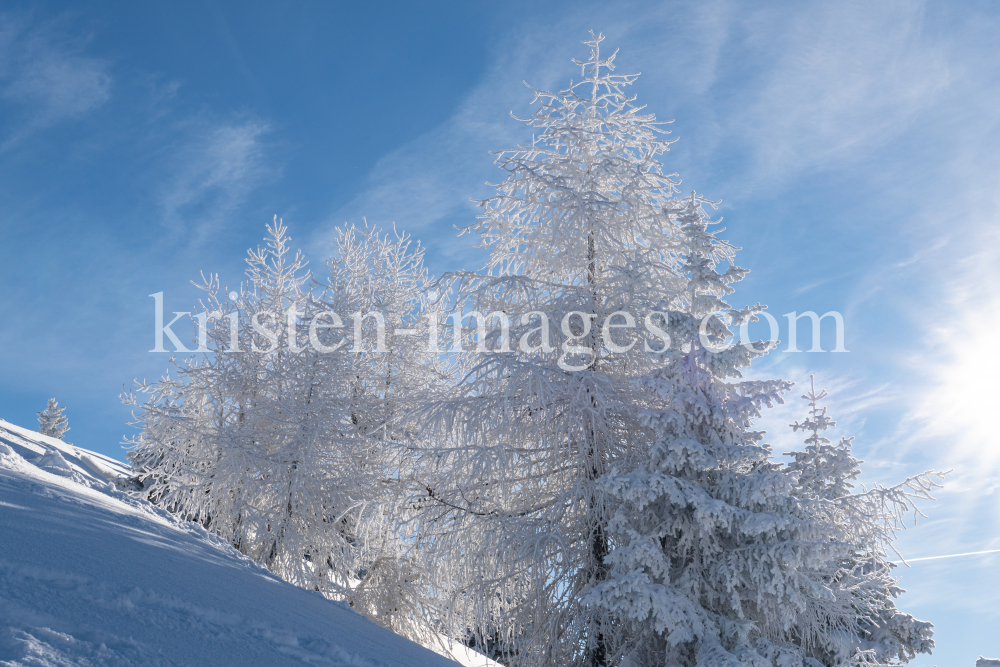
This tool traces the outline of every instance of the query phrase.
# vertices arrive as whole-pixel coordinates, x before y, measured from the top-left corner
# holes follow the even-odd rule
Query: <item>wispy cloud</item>
[[[455,241],[454,223],[468,224],[475,220],[477,209],[470,196],[489,196],[490,190],[482,184],[498,177],[499,172],[492,165],[491,150],[514,147],[519,140],[524,140],[523,128],[508,115],[513,107],[523,114],[532,94],[522,86],[523,75],[530,69],[529,64],[541,47],[525,39],[525,49],[508,49],[498,56],[484,80],[470,92],[446,122],[381,158],[369,174],[364,189],[349,202],[330,215],[328,224],[316,233],[315,243],[326,245],[334,227],[348,221],[356,221],[363,216],[380,226],[395,222],[403,229],[425,239],[433,238],[436,251],[447,256],[461,256],[471,244],[465,239]]]
[[[663,59],[649,45],[663,42],[650,26],[666,26],[677,20],[676,12],[636,5],[626,12],[595,5],[585,12],[551,22],[527,22],[500,37],[491,52],[491,63],[480,82],[467,95],[444,123],[380,159],[368,176],[366,187],[348,203],[331,213],[326,227],[318,231],[313,241],[325,245],[334,226],[365,216],[380,225],[394,221],[406,230],[432,242],[436,252],[451,259],[475,261],[479,257],[470,249],[474,242],[466,237],[458,240],[452,224],[466,225],[472,223],[479,210],[469,197],[487,197],[493,192],[486,183],[503,179],[503,174],[493,166],[489,153],[531,141],[531,130],[510,117],[511,111],[522,118],[531,114],[531,92],[524,87],[524,82],[541,89],[557,91],[565,87],[571,77],[579,79],[579,69],[570,63],[572,58],[586,57],[586,47],[580,43],[592,28],[610,36],[605,46],[613,51],[630,33],[641,32],[640,39],[629,43],[629,57],[619,63],[630,72],[643,63]],[[712,81],[716,53],[726,31],[717,29],[727,19],[726,2],[708,2],[680,11],[693,30],[679,32],[671,44],[677,45],[678,54],[688,54],[683,63],[697,70],[695,77],[686,72],[677,81],[702,87]]]
[[[744,125],[735,129],[751,140],[762,177],[771,178],[804,168],[824,167],[834,160],[853,163],[871,156],[872,150],[900,135],[948,87],[950,74],[939,45],[924,36],[923,4],[910,2],[841,2],[834,4],[812,3],[776,6],[761,11],[747,23],[749,39],[756,41],[756,62],[763,75],[739,97],[750,97]]]
[[[991,550],[987,550],[953,554],[917,558],[907,559],[907,563],[922,561],[935,560],[950,558],[964,557],[978,555],[1000,553],[1000,549],[993,549]]]
[[[5,150],[37,131],[64,122],[80,118],[104,105],[110,97],[113,79],[109,72],[111,62],[84,54],[81,39],[67,37],[53,24],[30,26],[9,16],[0,16],[0,22],[4,26],[0,31],[0,83],[2,99],[18,108],[20,119],[0,145],[0,151]]]
[[[243,120],[224,122],[191,121],[183,124],[178,130],[184,138],[179,147],[167,155],[164,161],[165,184],[160,193],[160,204],[164,224],[176,231],[194,230],[200,238],[212,231],[243,202],[250,192],[277,169],[269,163],[262,139],[269,131],[268,125],[261,120]]]
[[[904,260],[891,264],[891,269],[900,269],[910,266],[919,262],[943,249],[947,245],[949,241],[948,237],[944,236],[933,241],[931,244],[923,246],[914,252],[911,256]]]

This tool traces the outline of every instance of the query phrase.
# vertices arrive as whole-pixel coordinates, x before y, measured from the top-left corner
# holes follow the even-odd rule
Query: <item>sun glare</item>
[[[1000,357],[995,340],[996,331],[1000,328],[1000,301],[966,315],[958,327],[942,331],[938,351],[944,361],[933,366],[933,380],[922,403],[919,419],[929,431],[928,435],[947,438],[946,448],[991,467],[1000,462],[1000,437],[993,421],[1000,406],[998,399],[1000,375]]]

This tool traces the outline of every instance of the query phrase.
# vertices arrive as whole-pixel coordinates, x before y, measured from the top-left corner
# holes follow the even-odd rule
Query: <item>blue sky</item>
[[[1000,447],[993,422],[998,365],[993,337],[1000,325],[998,202],[1000,191],[1000,6],[992,2],[885,2],[391,3],[24,3],[8,0],[0,11],[0,352],[0,417],[30,428],[50,395],[67,407],[73,443],[121,458],[128,412],[117,399],[124,383],[162,375],[168,355],[153,353],[153,292],[164,291],[167,311],[192,310],[198,293],[189,284],[202,270],[220,273],[224,285],[240,282],[246,249],[257,244],[273,214],[283,218],[294,240],[320,268],[333,227],[346,222],[395,223],[425,243],[432,271],[477,267],[482,255],[452,229],[477,213],[469,198],[490,194],[485,182],[501,178],[488,153],[531,138],[508,114],[527,115],[531,96],[522,84],[559,89],[579,73],[569,59],[584,57],[587,30],[602,30],[622,72],[643,72],[633,91],[680,139],[663,161],[691,188],[721,202],[727,238],[743,248],[738,262],[750,270],[731,303],[767,303],[787,336],[784,312],[837,310],[845,315],[848,354],[776,352],[752,372],[799,382],[788,403],[764,418],[770,441],[780,453],[798,441],[786,426],[805,411],[797,397],[812,372],[831,394],[829,404],[840,434],[855,435],[867,483],[889,483],[930,468],[955,470],[915,530],[904,530],[899,545],[912,559],[1000,548]],[[916,562],[903,572],[904,610],[936,623],[939,649],[921,664],[971,665],[979,654],[1000,658],[1000,553]]]

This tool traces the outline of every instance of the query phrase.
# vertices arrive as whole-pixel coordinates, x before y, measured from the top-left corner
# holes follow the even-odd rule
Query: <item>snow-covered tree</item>
[[[816,394],[814,376],[810,376],[810,391],[802,397],[809,402],[810,410],[806,419],[790,425],[793,431],[811,431],[811,435],[804,441],[806,450],[785,453],[794,460],[786,469],[797,476],[796,490],[799,495],[835,499],[848,495],[854,487],[853,481],[860,475],[860,461],[854,458],[851,451],[853,438],[842,438],[837,446],[830,445],[831,441],[819,433],[837,425],[828,417],[826,407],[819,406],[819,401],[828,396],[826,390]]]
[[[302,254],[289,255],[285,227],[277,222],[269,231],[268,247],[249,253],[248,285],[233,300],[212,275],[201,286],[208,293],[199,315],[209,355],[178,364],[177,377],[139,388],[150,395],[138,420],[142,429],[129,456],[151,499],[206,525],[247,555],[293,583],[326,590],[331,568],[334,581],[343,584],[349,577],[357,500],[342,480],[352,479],[357,467],[353,453],[358,433],[342,423],[350,401],[333,383],[338,366],[352,364],[347,351],[313,355],[299,320],[324,310],[308,289],[309,277]],[[206,326],[210,318],[222,325]],[[306,344],[297,354],[290,349]]]
[[[790,517],[774,512],[791,490],[790,480],[770,458],[771,451],[751,425],[763,406],[773,404],[790,385],[782,381],[743,381],[741,369],[770,348],[768,344],[724,346],[732,325],[754,318],[762,306],[733,311],[723,299],[746,272],[733,264],[735,248],[710,231],[705,201],[693,194],[684,200],[677,217],[686,281],[678,306],[668,313],[671,342],[658,367],[635,382],[658,400],[649,402],[640,419],[655,435],[636,467],[611,469],[598,483],[617,502],[608,528],[613,546],[609,554],[609,577],[586,594],[583,601],[608,613],[609,652],[615,665],[775,665],[781,649],[757,649],[753,643],[754,628],[779,617],[788,621],[782,593],[812,594],[816,591],[792,577],[787,581],[768,572],[791,557],[808,557],[784,542]],[[717,273],[718,264],[730,264],[725,273]]]
[[[812,375],[810,389],[802,398],[810,403],[808,418],[790,425],[795,431],[802,430],[810,433],[804,450],[786,453],[794,459],[784,471],[795,478],[793,493],[801,516],[819,525],[828,540],[846,545],[846,553],[831,561],[819,572],[824,586],[832,593],[803,615],[794,640],[825,665],[850,664],[851,660],[869,664],[904,664],[920,653],[930,653],[934,646],[932,625],[897,610],[895,600],[903,592],[891,572],[897,565],[888,559],[888,551],[900,557],[891,544],[907,513],[920,514],[913,501],[931,499],[930,492],[943,474],[929,472],[914,476],[888,489],[879,485],[852,493],[862,462],[852,455],[852,437],[842,437],[836,446],[820,433],[837,425],[818,402],[828,395],[825,391],[817,393]]]
[[[668,147],[662,127],[623,92],[636,75],[613,76],[614,58],[600,57],[601,36],[593,37],[590,60],[579,62],[585,78],[557,94],[534,90],[538,110],[525,121],[537,131],[532,144],[498,154],[497,162],[508,174],[471,230],[492,253],[483,273],[451,275],[460,304],[473,306],[475,322],[512,320],[507,340],[497,330],[486,338],[484,354],[466,353],[467,374],[448,396],[431,401],[425,412],[437,442],[428,465],[418,468],[416,504],[426,510],[426,525],[440,527],[431,540],[440,553],[435,581],[452,597],[451,636],[467,627],[471,642],[510,665],[701,665],[803,666],[885,660],[889,649],[926,650],[925,627],[886,610],[892,593],[883,552],[902,513],[933,484],[926,475],[860,496],[835,516],[824,494],[847,482],[839,468],[809,475],[777,464],[753,421],[792,385],[779,380],[745,380],[742,371],[775,344],[729,344],[734,329],[757,319],[763,305],[734,309],[724,301],[747,272],[734,264],[735,247],[718,237],[708,213],[716,204],[694,193],[681,199],[657,159]],[[865,582],[848,597],[834,591],[847,574]],[[648,315],[645,331],[632,327],[625,313]],[[905,641],[887,640],[887,628],[896,622]],[[473,336],[459,336],[471,348]]]
[[[380,529],[369,533],[369,554],[357,566],[349,599],[354,608],[395,631],[424,643],[437,639],[430,627],[440,612],[438,593],[432,588],[423,564],[421,523],[407,502],[404,482],[412,478],[423,438],[416,423],[413,406],[452,381],[451,363],[435,352],[425,339],[429,276],[423,265],[423,249],[407,235],[396,232],[388,233],[367,225],[363,228],[351,226],[338,231],[329,265],[329,277],[325,287],[330,303],[338,295],[351,295],[352,315],[358,318],[361,344],[352,348],[354,376],[348,378],[351,394],[351,421],[366,438],[363,465],[378,483],[379,499],[368,508],[368,521]],[[384,323],[384,339],[380,339],[379,326]]]
[[[672,354],[676,360],[652,377],[671,399],[672,410],[649,414],[661,436],[647,464],[631,474],[610,474],[602,481],[624,500],[609,528],[620,546],[609,555],[614,568],[608,581],[590,593],[589,599],[617,615],[617,650],[623,665],[740,665],[794,667],[900,664],[932,649],[931,626],[896,610],[892,600],[900,593],[885,554],[904,515],[936,485],[926,472],[896,486],[849,494],[861,462],[853,458],[847,438],[834,447],[818,433],[834,424],[816,402],[826,395],[809,392],[810,416],[792,428],[813,431],[803,452],[791,452],[795,462],[785,467],[770,461],[770,450],[748,426],[772,388],[749,382],[722,382],[710,369],[719,355],[696,354],[699,345],[693,341]]]
[[[474,645],[511,667],[698,666],[806,667],[893,663],[931,649],[930,626],[895,610],[896,587],[886,553],[903,516],[935,486],[928,473],[891,487],[852,492],[860,468],[847,438],[834,447],[820,433],[833,425],[812,390],[810,417],[792,427],[813,433],[789,466],[778,464],[753,422],[792,385],[779,380],[746,380],[743,371],[774,344],[731,344],[734,329],[757,319],[763,305],[734,309],[725,301],[747,272],[734,264],[736,248],[716,235],[709,212],[716,204],[696,194],[678,197],[678,181],[658,161],[670,146],[665,128],[625,93],[638,75],[613,75],[615,55],[601,57],[602,35],[592,35],[581,79],[556,94],[534,89],[533,142],[498,154],[496,162],[507,174],[468,230],[490,254],[483,271],[453,273],[431,286],[419,248],[403,235],[353,227],[339,231],[324,282],[313,280],[300,253],[290,254],[284,225],[269,226],[268,247],[249,253],[248,283],[232,294],[209,275],[197,319],[201,357],[175,363],[177,373],[129,394],[141,430],[129,455],[148,498],[213,530],[287,580],[347,602],[377,622],[426,643],[439,633]],[[442,322],[444,303],[459,309]]]
[[[607,579],[610,544],[607,529],[617,503],[598,480],[615,468],[631,470],[652,446],[654,431],[642,422],[641,409],[657,399],[634,381],[659,365],[663,342],[634,320],[649,313],[662,326],[665,309],[680,306],[685,286],[677,217],[684,207],[674,196],[677,183],[657,160],[670,146],[662,124],[640,110],[625,90],[638,75],[613,75],[615,56],[601,57],[601,35],[589,39],[590,59],[579,63],[584,78],[557,94],[533,89],[537,111],[524,121],[537,131],[532,143],[498,154],[497,164],[508,173],[494,196],[481,202],[483,213],[470,228],[490,251],[488,266],[479,274],[452,274],[460,305],[474,307],[476,324],[488,321],[495,330],[484,343],[485,353],[466,350],[467,375],[450,394],[426,409],[438,444],[416,500],[448,533],[433,540],[441,552],[437,581],[460,582],[452,588],[454,623],[469,627],[475,643],[510,665],[605,665],[610,658],[605,611],[582,602],[586,593]],[[504,317],[510,322],[510,338],[501,336]]]
[[[376,229],[348,230],[337,237],[326,286],[312,282],[303,256],[290,253],[285,227],[278,221],[270,227],[266,247],[249,253],[248,282],[238,293],[221,290],[216,275],[203,280],[206,297],[196,315],[205,356],[176,363],[176,377],[140,387],[127,399],[137,406],[136,424],[142,429],[128,455],[149,498],[206,526],[286,580],[350,602],[382,624],[413,634],[407,624],[419,621],[404,604],[413,605],[419,578],[414,575],[413,556],[399,543],[395,519],[388,515],[405,449],[394,441],[393,404],[406,382],[430,383],[433,373],[413,369],[421,359],[396,345],[388,355],[364,314],[386,308],[393,327],[419,316],[424,271],[421,250],[412,248],[407,237],[385,238]],[[363,323],[360,333],[344,317]]]
[[[49,398],[46,410],[37,413],[40,426],[38,432],[44,435],[59,439],[63,439],[65,433],[69,430],[68,423],[68,418],[64,415],[65,407],[59,407],[55,398]]]

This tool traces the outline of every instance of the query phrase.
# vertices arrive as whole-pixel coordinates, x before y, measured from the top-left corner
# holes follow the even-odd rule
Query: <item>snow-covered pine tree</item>
[[[415,253],[405,238],[379,240],[377,230],[351,231],[338,236],[326,289],[313,283],[301,253],[290,254],[285,227],[278,221],[268,229],[267,247],[249,253],[248,283],[237,293],[220,290],[217,276],[208,276],[200,286],[207,295],[197,315],[209,355],[176,363],[177,377],[138,387],[127,399],[137,407],[136,424],[142,429],[128,455],[149,498],[209,528],[286,580],[350,602],[381,623],[413,636],[417,619],[404,604],[414,605],[420,578],[413,576],[412,558],[398,542],[397,523],[390,514],[404,448],[394,445],[390,406],[407,388],[401,377],[429,382],[430,374],[413,371],[414,354],[399,353],[390,369],[377,349],[377,334],[367,326],[353,346],[351,314],[372,312],[393,299],[394,317],[419,317],[419,293],[425,280],[419,248]]]
[[[579,62],[584,78],[557,94],[533,89],[537,111],[524,122],[538,131],[532,144],[499,153],[496,163],[508,173],[494,197],[480,202],[484,212],[468,230],[481,236],[480,246],[490,249],[489,263],[482,274],[452,274],[459,304],[470,305],[496,329],[483,354],[467,351],[468,373],[451,394],[426,409],[438,441],[416,500],[446,532],[432,540],[440,551],[438,582],[452,582],[454,634],[468,627],[474,642],[509,665],[606,665],[610,659],[606,610],[582,602],[586,593],[607,579],[608,526],[617,502],[597,480],[614,468],[632,470],[651,448],[653,431],[640,422],[640,408],[650,399],[634,381],[658,366],[663,341],[637,328],[635,318],[682,301],[685,286],[677,220],[682,205],[674,198],[677,183],[657,159],[669,146],[663,125],[637,107],[624,90],[638,75],[613,75],[615,56],[601,57],[602,35],[591,35],[589,60]],[[510,339],[504,342],[497,326],[510,317]],[[601,325],[612,322],[606,338]]]
[[[46,410],[37,413],[40,426],[38,432],[44,435],[59,439],[63,439],[65,433],[69,430],[68,423],[68,417],[64,415],[65,407],[59,407],[55,398],[49,398]]]
[[[831,445],[831,440],[819,434],[837,425],[827,414],[827,408],[819,405],[819,401],[829,396],[825,390],[817,393],[815,389],[815,377],[810,375],[810,391],[801,397],[807,401],[810,408],[807,418],[789,425],[795,431],[811,431],[811,435],[804,441],[807,449],[785,453],[794,459],[785,469],[796,476],[796,491],[799,496],[832,499],[841,498],[849,494],[861,472],[860,465],[863,461],[856,460],[852,453],[853,438],[842,438],[836,446]]]

